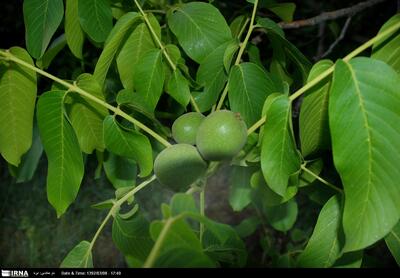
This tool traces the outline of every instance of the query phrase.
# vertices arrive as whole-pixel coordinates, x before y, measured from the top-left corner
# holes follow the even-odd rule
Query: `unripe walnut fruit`
[[[206,117],[200,113],[194,112],[190,112],[183,115],[176,119],[172,126],[172,133],[173,137],[177,143],[184,143],[192,145],[196,145],[196,137],[198,128],[201,123]]]
[[[169,147],[160,152],[156,158],[154,164],[154,172],[160,183],[171,188],[175,191],[185,191],[194,182],[206,172],[207,168],[207,164],[200,155],[198,151],[194,146],[187,144],[177,144]]]
[[[204,119],[200,125],[197,133],[196,142],[197,147],[200,153],[205,160],[215,161],[228,160],[234,157],[243,147],[247,140],[247,129],[246,125],[238,113],[226,110],[221,110],[212,113]]]

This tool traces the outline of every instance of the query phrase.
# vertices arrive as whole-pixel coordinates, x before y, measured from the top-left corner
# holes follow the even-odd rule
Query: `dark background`
[[[43,155],[33,180],[27,183],[18,183],[10,176],[6,162],[0,156],[0,265],[10,267],[57,267],[68,252],[81,240],[90,240],[103,219],[105,212],[92,209],[89,205],[113,197],[114,190],[103,174],[100,179],[93,179],[96,165],[91,163],[96,159],[88,159],[89,163],[86,167],[86,174],[77,199],[62,218],[57,219],[54,210],[48,203],[45,190],[47,162]],[[377,33],[382,24],[398,11],[400,1],[390,0],[365,10],[354,16],[344,38],[327,58],[334,59],[342,57]],[[334,30],[340,31],[346,19],[342,18],[327,23],[324,31],[320,33],[319,26],[314,26],[284,31],[288,40],[295,44],[311,61],[317,60],[319,55],[328,49],[335,39]],[[0,3],[0,49],[15,46],[25,47],[24,28],[22,9],[22,0],[2,1]],[[237,224],[244,215],[232,213],[227,202],[229,170],[225,169],[210,181],[207,193],[207,216],[225,223]],[[101,267],[125,267],[124,259],[112,244],[110,224],[99,237],[94,249],[94,265]],[[294,1],[297,5],[294,19],[303,19],[317,15],[324,11],[329,11],[353,5],[361,1],[334,1],[303,0]],[[379,243],[368,249],[364,261],[364,266],[396,266],[385,244]],[[61,78],[71,78],[71,70],[82,65],[72,55],[66,47],[57,57],[49,69],[50,72],[60,72]],[[141,202],[150,210],[159,211],[159,203],[167,200],[170,195],[157,185],[141,192]],[[244,1],[214,1],[229,22],[238,14],[251,11],[251,7]],[[95,58],[101,51],[86,41],[85,48]],[[301,225],[307,215],[301,208],[297,225]],[[249,246],[255,246],[253,256],[257,256],[258,241],[254,240]],[[271,14],[262,9],[259,14],[277,19]],[[40,84],[39,91],[50,84],[43,80]],[[278,234],[277,237],[285,238],[286,235]],[[317,210],[309,217],[315,217]],[[90,72],[90,64],[86,70]]]

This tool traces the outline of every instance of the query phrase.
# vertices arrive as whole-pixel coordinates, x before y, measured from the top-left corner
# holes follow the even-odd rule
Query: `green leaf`
[[[176,216],[182,213],[186,212],[190,212],[197,213],[198,211],[196,204],[192,195],[187,194],[183,193],[177,193],[172,197],[171,202],[170,209],[171,207],[171,214],[172,216]]]
[[[112,237],[113,241],[119,250],[125,255],[129,255],[142,262],[145,260],[150,252],[153,245],[153,241],[150,236],[149,231],[149,222],[140,214],[138,214],[133,217],[127,220],[122,219],[118,214],[114,219],[112,227]]]
[[[66,39],[64,34],[62,34],[62,35],[55,39],[50,45],[48,49],[39,60],[38,59],[36,63],[40,69],[47,69],[51,63],[52,61],[61,50],[65,47],[66,43]]]
[[[200,65],[198,69],[196,78],[198,83],[204,86],[203,91],[195,95],[195,100],[201,112],[204,112],[210,109],[216,102],[224,86],[227,79],[227,76],[224,69],[223,59],[225,51],[230,42],[228,42],[221,45],[212,51],[208,56],[204,58]]]
[[[188,217],[201,223],[203,223],[206,229],[203,235],[202,241],[203,249],[207,255],[217,261],[221,261],[225,265],[229,265],[235,267],[243,267],[246,263],[247,259],[247,255],[244,244],[236,232],[231,226],[213,221],[197,213],[187,213]]]
[[[251,203],[251,192],[250,179],[255,170],[254,167],[247,167],[233,166],[230,178],[230,184],[229,201],[230,205],[234,211],[241,211]]]
[[[84,172],[83,160],[78,141],[72,127],[65,116],[64,107],[65,91],[49,91],[40,96],[37,106],[37,114],[38,124],[42,142],[48,159],[47,190],[47,194],[49,202],[57,211],[57,217],[61,216],[75,199],[80,187]]]
[[[143,99],[136,93],[138,92],[133,92],[132,90],[126,89],[122,89],[122,90],[118,92],[116,99],[117,103],[122,106],[129,108],[130,110],[138,112],[142,114],[148,118],[153,122],[156,124],[161,125],[155,117],[154,112],[149,108],[147,103],[143,102]]]
[[[138,62],[145,53],[150,50],[157,48],[154,42],[151,34],[146,24],[141,22],[129,36],[126,40],[119,53],[116,60],[118,69],[120,76],[122,82],[125,88],[130,89],[134,89],[134,77],[136,72],[139,68]],[[149,17],[149,21],[151,19],[152,26],[154,30],[156,30],[157,35],[161,38],[161,31],[157,21],[154,17]]]
[[[62,262],[60,266],[60,268],[93,268],[93,263],[90,242],[86,241],[81,241],[80,243],[73,248]]]
[[[343,220],[344,232],[346,237],[345,252],[360,250],[374,243],[389,233],[399,220],[400,216],[400,188],[398,184],[400,173],[396,167],[400,160],[400,127],[398,123],[400,119],[400,92],[398,88],[400,77],[392,68],[380,61],[367,58],[356,58],[348,62],[340,60],[336,63],[330,94],[329,109],[329,120],[332,143],[333,155],[335,167],[339,173],[344,186],[345,200]]]
[[[276,193],[284,197],[289,183],[289,177],[300,169],[300,158],[295,143],[292,129],[291,116],[291,103],[289,99],[286,95],[274,95],[276,94],[270,96],[267,100],[270,104],[266,111],[266,118],[267,120],[264,126],[263,132],[261,154],[261,168],[266,181],[270,188]]]
[[[306,171],[302,171],[299,177],[299,182],[298,186],[300,187],[304,187],[309,185],[313,183],[316,179],[316,177],[308,172]],[[316,175],[318,175],[321,173],[323,166],[323,161],[322,159],[318,159],[307,163],[307,167],[306,168]]]
[[[287,202],[277,206],[269,207],[265,207],[264,210],[268,223],[270,223],[273,228],[279,231],[285,232],[291,229],[297,220],[298,210],[297,202],[293,199]]]
[[[175,248],[184,248],[193,250],[198,252],[202,252],[202,247],[200,241],[195,233],[188,223],[183,219],[178,219],[173,221],[164,239],[160,254],[161,256],[163,252],[168,252],[168,249]],[[161,221],[157,220],[151,223],[150,228],[150,233],[153,240],[156,241],[160,234],[160,233],[166,223]]]
[[[157,49],[149,50],[139,61],[137,65],[137,69],[134,76],[134,81],[138,96],[141,98],[142,102],[147,104],[151,111],[154,111],[161,95],[163,90],[163,86],[165,75],[162,60],[162,51]]]
[[[109,153],[108,158],[104,161],[103,165],[105,173],[108,179],[116,189],[136,185],[137,168],[137,164],[133,160],[119,156],[112,154],[114,153]]]
[[[257,18],[257,25],[263,28],[267,31],[267,35],[269,39],[273,42],[279,43],[285,51],[290,59],[295,63],[301,74],[303,78],[304,82],[306,81],[311,65],[310,61],[290,42],[284,37],[284,34],[280,27],[276,23],[271,20],[267,18]]]
[[[262,64],[260,52],[259,48],[255,45],[251,43],[250,42],[247,48],[247,54],[249,58],[249,62],[253,63],[260,67],[264,69],[263,62]]]
[[[2,64],[0,68],[0,152],[7,162],[15,166],[19,165],[22,155],[28,151],[32,143],[32,133],[36,94],[36,74],[34,71],[10,62],[7,68]],[[22,60],[33,66],[33,62],[30,56],[24,49],[17,47],[10,48],[10,53]]]
[[[17,169],[16,180],[17,183],[21,183],[30,181],[35,173],[39,163],[39,161],[43,153],[43,146],[40,139],[39,130],[37,126],[34,121],[33,132],[33,138],[32,145],[29,151],[23,156],[20,164]]]
[[[109,199],[104,201],[91,205],[91,209],[92,208],[100,210],[106,209],[110,209],[114,206],[116,202],[115,199]]]
[[[168,24],[172,32],[174,33],[183,49],[189,57],[198,63],[200,63],[217,47],[232,38],[230,29],[222,15],[217,8],[210,4],[201,2],[194,2],[190,3],[184,4],[172,10],[168,15]]]
[[[269,33],[273,33],[278,35],[284,39],[285,36],[283,31],[281,27],[275,22],[272,20],[268,18],[257,18],[257,24],[260,27],[264,28]]]
[[[56,31],[62,20],[64,11],[63,0],[24,0],[23,5],[24,23],[25,21],[26,41],[27,49],[32,56],[37,59],[43,55],[52,37]]]
[[[375,43],[372,48],[372,53],[371,58],[378,59],[383,61],[394,68],[400,74],[400,58],[399,60],[400,52],[400,34],[398,31],[393,34]],[[396,14],[387,21],[381,28],[378,33],[379,34],[383,32],[394,25],[400,23],[400,14]]]
[[[237,17],[231,22],[229,27],[230,27],[233,39],[234,38],[238,38],[239,35],[241,30],[242,30],[244,25],[248,19],[245,15],[240,15]]]
[[[385,238],[385,241],[388,248],[399,266],[400,266],[400,222],[397,223],[397,224],[389,233]]]
[[[329,199],[329,200],[323,207],[320,213],[312,235],[308,242],[306,247],[299,257],[298,262],[298,266],[302,267],[327,268],[332,266],[339,257],[341,252],[340,252],[343,245],[343,239],[340,237],[341,233],[341,214],[342,216],[341,200],[340,196],[336,195]]]
[[[362,264],[363,256],[363,252],[361,249],[360,251],[356,251],[347,253],[344,253],[340,258],[336,260],[335,264],[331,267],[336,268],[360,268]]]
[[[185,247],[176,247],[172,246],[169,249],[164,251],[157,259],[153,267],[160,268],[212,268],[216,267],[215,263],[206,255],[202,252]]]
[[[70,108],[69,115],[71,122],[76,134],[82,151],[90,155],[95,150],[103,152],[105,147],[103,137],[103,120],[108,113],[108,110],[103,106],[91,100],[84,99],[78,95],[79,96],[74,96],[74,102]],[[99,99],[104,101],[104,97],[100,86],[91,74],[84,73],[77,78],[77,85],[81,88]]]
[[[66,0],[65,19],[65,28],[64,26],[65,32],[66,40],[69,47],[74,56],[81,60],[83,59],[82,50],[85,38],[84,33],[80,25],[78,13],[78,0]]]
[[[286,202],[291,199],[295,196],[298,190],[296,185],[292,185],[288,186],[286,191],[284,197],[281,196],[273,191],[266,183],[261,171],[256,171],[252,176],[250,181],[253,189],[252,194],[252,201],[261,208],[269,206],[276,206]]]
[[[272,11],[274,13],[284,21],[287,22],[289,22],[293,20],[293,15],[295,11],[296,7],[296,4],[294,3],[279,3],[277,4],[267,5],[268,10]]]
[[[239,112],[242,118],[246,123],[248,127],[249,127],[260,119],[263,105],[267,97],[272,93],[277,92],[277,91],[272,80],[262,68],[252,63],[242,63],[233,67],[230,73],[228,82],[229,88],[228,94],[231,110],[235,112]]]
[[[172,72],[170,77],[168,81],[166,90],[168,94],[184,107],[185,107],[189,104],[191,95],[190,93],[189,82],[183,75],[179,69],[177,68],[176,70]]]
[[[228,74],[230,71],[230,70],[234,56],[239,49],[239,42],[236,40],[234,40],[230,42],[226,48],[225,53],[224,51],[223,61],[225,70]]]
[[[253,234],[257,229],[261,223],[261,220],[256,216],[252,216],[250,217],[245,219],[238,225],[235,228],[236,231],[241,238],[244,238],[249,236]]]
[[[91,1],[83,0],[78,0],[78,9],[79,21],[82,28],[89,37],[94,41],[98,43],[104,42],[109,34],[113,26],[112,19],[112,14],[109,0],[95,0]]]
[[[152,150],[150,142],[148,138],[142,134],[136,131],[126,131],[121,129],[113,116],[107,116],[104,120],[103,129],[104,127],[104,141],[107,149],[117,155],[125,157],[131,159],[135,160],[138,164],[140,168],[140,177],[144,177],[150,174],[152,170],[153,164],[152,154]]]
[[[177,247],[179,248],[172,247],[172,248],[160,255],[157,259],[155,263],[154,267],[169,268],[213,268],[217,265],[207,256],[203,253],[189,248],[183,247]]]
[[[140,15],[135,12],[129,12],[120,18],[115,25],[108,37],[105,43],[104,48],[98,60],[93,74],[95,78],[99,83],[103,87],[108,71],[113,61],[114,57],[119,50],[124,41],[129,33],[132,26],[140,19]]]
[[[320,150],[326,149],[330,149],[330,140],[328,116],[328,105],[330,84],[331,84],[329,77],[312,88],[305,94],[301,107],[299,120],[301,148],[303,156],[311,155]],[[320,74],[332,66],[333,66],[333,62],[329,60],[321,60],[313,66],[309,74],[307,82],[309,82],[315,78]]]
[[[289,251],[288,253],[282,255],[278,255],[278,257],[274,258],[273,262],[273,266],[279,268],[284,268],[288,269],[289,268],[293,268],[295,264],[294,260],[291,253],[290,255]]]

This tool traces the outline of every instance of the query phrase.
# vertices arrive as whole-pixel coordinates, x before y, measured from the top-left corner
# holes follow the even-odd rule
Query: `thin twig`
[[[301,165],[301,169],[306,172],[308,173],[315,178],[332,189],[340,193],[343,193],[343,190],[339,188],[331,183],[322,178],[313,172],[309,169],[304,166],[306,165]]]
[[[330,46],[327,51],[326,51],[315,60],[320,60],[320,59],[325,57],[329,55],[337,45],[344,37],[347,31],[351,21],[352,17],[348,17],[341,32],[339,36]]]
[[[298,20],[287,23],[285,22],[280,22],[279,24],[282,29],[294,29],[309,26],[314,26],[319,24],[325,21],[336,19],[342,17],[351,16],[377,4],[381,3],[388,0],[371,0],[362,2],[350,7],[328,12],[324,12],[317,16],[307,19]]]
[[[326,22],[323,22],[319,24],[318,33],[319,40],[317,49],[317,53],[315,57],[321,57],[322,54],[324,50],[324,36],[326,24]],[[318,59],[316,58],[315,58],[316,60]]]
[[[390,35],[399,29],[400,29],[400,23],[397,23],[377,35],[354,50],[343,58],[343,61],[348,61],[355,57],[370,47],[378,41],[382,40]],[[299,97],[308,90],[317,84],[333,72],[334,66],[327,69],[312,80],[299,89],[289,97],[290,101],[293,101]],[[248,134],[250,134],[256,130],[265,123],[266,117],[264,116],[254,124],[248,130]]]

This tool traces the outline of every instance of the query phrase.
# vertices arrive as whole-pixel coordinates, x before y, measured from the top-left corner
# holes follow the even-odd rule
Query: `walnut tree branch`
[[[333,11],[328,12],[324,12],[317,16],[311,18],[293,21],[288,23],[284,22],[280,22],[279,24],[282,29],[294,29],[308,26],[312,26],[317,25],[325,21],[336,19],[342,17],[351,16],[377,4],[381,3],[388,0],[369,0],[367,1],[361,2],[353,6]]]
[[[344,37],[350,24],[352,17],[348,17],[340,34],[338,38],[329,46],[328,50],[327,50],[321,55],[316,59],[318,60],[325,57],[329,55],[337,45]]]

